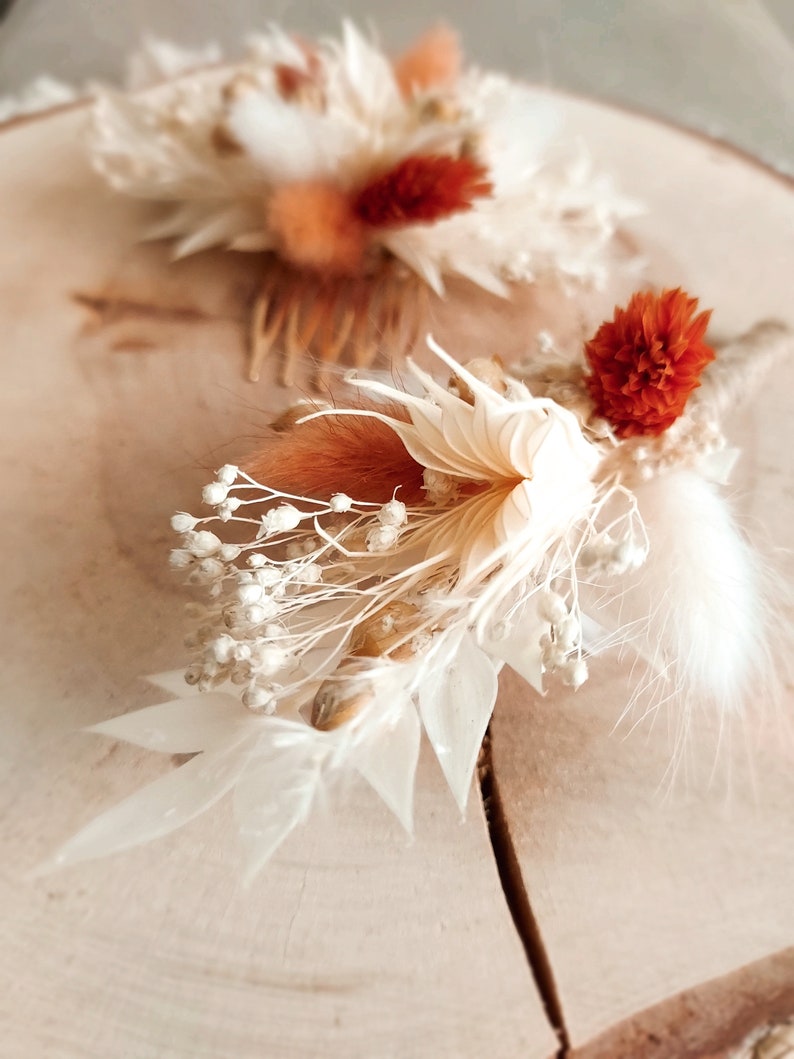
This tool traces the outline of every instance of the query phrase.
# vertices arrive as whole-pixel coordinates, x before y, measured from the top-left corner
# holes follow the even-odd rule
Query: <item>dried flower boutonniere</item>
[[[461,811],[466,805],[477,754],[496,701],[498,670],[507,663],[540,695],[559,681],[578,689],[601,643],[629,645],[648,660],[650,688],[678,698],[684,714],[696,700],[734,709],[768,681],[773,620],[752,549],[738,530],[719,488],[733,461],[719,422],[771,360],[791,349],[791,336],[781,325],[766,323],[717,354],[704,342],[709,313],[696,314],[697,302],[677,290],[638,295],[598,330],[581,355],[563,361],[547,347],[518,377],[490,358],[461,365],[430,341],[446,383],[409,365],[422,396],[374,380],[354,380],[359,398],[335,409],[303,406],[279,422],[271,438],[244,468],[225,465],[203,492],[210,515],[175,514],[172,525],[181,539],[171,561],[204,596],[190,607],[192,659],[175,700],[99,724],[92,730],[154,749],[198,756],[88,825],[63,848],[63,863],[127,847],[172,831],[232,790],[253,871],[265,862],[336,776],[358,771],[410,830],[414,777],[422,728],[426,733]]]
[[[168,213],[149,235],[174,239],[177,256],[217,246],[266,254],[250,328],[250,377],[256,379],[266,354],[278,344],[285,353],[283,382],[291,382],[298,356],[308,350],[327,366],[349,349],[358,365],[370,364],[381,345],[393,355],[409,350],[417,341],[428,291],[442,296],[445,276],[458,275],[498,295],[507,295],[510,281],[527,282],[550,270],[567,279],[599,282],[607,272],[607,247],[619,220],[637,209],[615,193],[608,179],[595,175],[581,149],[564,149],[555,139],[556,109],[505,77],[464,70],[456,35],[442,26],[430,31],[402,56],[392,61],[348,23],[341,41],[310,43],[274,30],[252,42],[248,59],[138,96],[103,91],[95,104],[92,152],[95,166],[111,185],[128,194],[169,204]]]

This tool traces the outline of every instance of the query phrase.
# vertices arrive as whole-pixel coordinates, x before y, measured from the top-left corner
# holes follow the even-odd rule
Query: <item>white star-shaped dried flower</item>
[[[197,631],[187,639],[197,654],[185,677],[199,692],[101,724],[94,730],[169,753],[201,752],[198,757],[89,825],[60,852],[62,863],[108,852],[170,832],[234,788],[240,826],[258,867],[306,814],[320,786],[345,770],[358,769],[409,830],[420,726],[426,731],[461,811],[466,804],[479,748],[496,700],[498,672],[505,659],[540,689],[544,671],[557,670],[574,686],[583,679],[581,629],[574,594],[573,556],[592,534],[592,515],[601,498],[593,477],[600,458],[571,413],[547,398],[535,398],[518,380],[506,380],[504,394],[495,391],[433,344],[438,359],[455,374],[450,391],[414,366],[410,369],[426,391],[421,399],[378,383],[360,382],[361,391],[389,400],[385,411],[337,409],[309,417],[303,429],[347,426],[366,435],[374,422],[414,481],[401,474],[383,484],[382,503],[358,499],[347,485],[344,450],[323,453],[339,471],[341,487],[323,496],[282,491],[235,468],[222,467],[216,480],[223,490],[204,490],[204,499],[219,512],[232,498],[240,501],[232,516],[197,519],[180,512],[172,522],[181,536],[178,565],[207,592],[209,602],[193,610]],[[227,520],[249,530],[247,541],[225,544],[221,532]],[[456,485],[425,496],[424,476]]]
[[[346,345],[355,342],[357,363],[369,363],[380,340],[396,354],[416,342],[424,285],[443,296],[445,276],[457,275],[504,297],[512,281],[529,282],[549,270],[568,279],[602,282],[610,259],[609,244],[619,222],[637,208],[616,193],[607,177],[595,175],[580,147],[565,149],[559,141],[557,107],[502,76],[463,71],[456,37],[443,27],[431,31],[401,58],[393,61],[346,22],[341,41],[302,42],[276,29],[255,40],[247,59],[137,96],[101,91],[95,108],[92,153],[95,166],[114,187],[130,195],[169,204],[168,214],[150,235],[175,239],[178,257],[216,246],[270,253],[262,274],[262,292],[252,319],[252,378],[272,344],[283,341],[290,371],[299,350],[312,349],[324,362],[337,359]]]

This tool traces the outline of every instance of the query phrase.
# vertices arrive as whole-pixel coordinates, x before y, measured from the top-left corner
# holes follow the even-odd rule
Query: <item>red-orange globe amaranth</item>
[[[613,320],[603,323],[585,347],[585,354],[592,373],[585,377],[597,413],[609,422],[620,438],[640,435],[658,436],[681,416],[690,395],[699,385],[701,372],[715,357],[714,350],[703,341],[712,310],[695,315],[699,301],[678,288],[656,295],[649,292],[635,292],[625,309],[616,307]]]

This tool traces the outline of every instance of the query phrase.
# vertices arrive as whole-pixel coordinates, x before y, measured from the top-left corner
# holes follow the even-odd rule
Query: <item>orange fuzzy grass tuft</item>
[[[416,223],[431,223],[456,213],[471,209],[476,198],[490,195],[493,189],[484,166],[469,157],[458,158],[442,155],[416,156],[407,157],[359,191],[353,205],[354,212],[364,223],[374,228],[390,228]]]
[[[258,482],[283,492],[327,502],[334,493],[344,493],[358,501],[387,504],[399,485],[398,498],[408,504],[421,504],[426,500],[423,488],[423,468],[410,455],[396,433],[387,425],[370,416],[326,415],[294,426],[282,433],[274,434],[244,468]],[[407,420],[402,406],[362,405],[361,409],[376,409],[396,419]]]
[[[427,30],[404,52],[394,60],[393,67],[395,78],[402,94],[407,98],[417,91],[450,86],[460,77],[463,61],[463,56],[458,35],[448,26],[441,24]]]

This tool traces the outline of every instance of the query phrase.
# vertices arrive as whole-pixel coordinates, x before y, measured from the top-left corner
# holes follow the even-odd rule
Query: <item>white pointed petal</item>
[[[462,254],[455,258],[454,271],[479,287],[497,296],[505,299],[510,297],[510,287],[494,272],[490,268],[479,265],[474,262],[469,262]]]
[[[387,232],[381,239],[382,244],[420,276],[439,297],[443,298],[445,294],[445,289],[440,266],[429,249],[424,248],[421,235],[415,230],[405,231]]]
[[[201,223],[176,245],[173,256],[178,259],[210,248],[214,246],[230,243],[241,227],[247,227],[246,210],[234,208],[215,212],[210,208]]]
[[[145,679],[147,683],[177,697],[185,697],[193,694],[193,692],[185,680],[185,669],[178,669],[147,675]]]
[[[89,727],[88,731],[128,742],[144,748],[165,753],[193,753],[214,748],[245,732],[256,733],[260,720],[242,709],[237,699],[225,693],[206,692],[155,705],[116,717]]]
[[[585,613],[581,613],[580,617],[582,633],[582,648],[590,657],[597,657],[614,645],[614,637],[607,628]]]
[[[497,697],[497,674],[493,663],[469,634],[465,634],[452,660],[428,673],[419,691],[420,710],[424,726],[461,813],[465,810],[477,757]]]
[[[484,639],[482,643],[483,648],[488,654],[501,660],[516,672],[540,694],[544,694],[541,637],[548,632],[549,626],[538,614],[537,605],[537,596],[533,596],[524,606],[519,614],[513,618],[512,628],[509,634],[499,639]]]
[[[401,98],[391,64],[383,53],[365,38],[350,20],[344,20],[343,25],[343,44],[344,64],[342,69],[348,80],[350,89],[361,106],[365,108],[374,116],[401,106]]]
[[[333,121],[325,115],[291,105],[279,99],[258,93],[252,93],[243,97],[233,105],[227,121],[230,132],[254,159],[264,180],[272,184],[278,184],[331,177],[338,169],[341,159],[354,145],[351,132],[344,123]]]
[[[420,744],[421,728],[418,715],[411,700],[407,699],[391,725],[382,725],[356,751],[356,765],[360,773],[379,795],[409,834],[413,834],[413,808],[414,784]]]
[[[247,744],[235,744],[212,753],[198,755],[177,769],[141,789],[92,821],[63,845],[53,859],[53,866],[59,867],[107,855],[145,843],[173,832],[211,807],[233,787],[245,766],[249,751]]]
[[[289,834],[307,818],[321,781],[326,748],[320,735],[303,725],[303,731],[287,746],[267,736],[259,742],[249,763],[234,792],[235,812],[239,825],[240,835],[248,854],[246,881],[250,881],[262,868]]]

